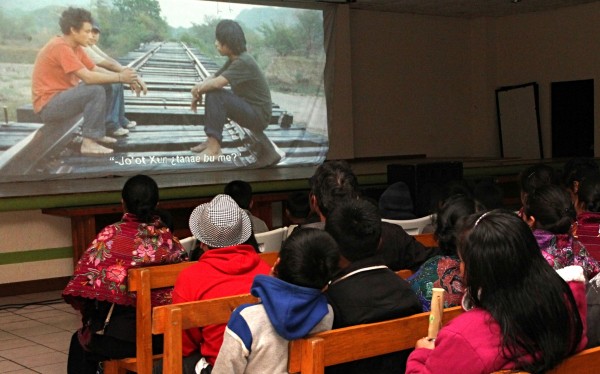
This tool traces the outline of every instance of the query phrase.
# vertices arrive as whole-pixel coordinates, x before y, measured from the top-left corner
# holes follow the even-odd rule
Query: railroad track
[[[220,66],[182,43],[171,42],[148,44],[124,57],[121,62],[136,69],[148,86],[148,95],[139,97],[126,89],[125,104],[127,118],[138,122],[138,126],[112,146],[116,152],[108,156],[84,156],[79,153],[81,138],[81,117],[63,123],[44,125],[28,104],[17,111],[17,122],[0,125],[0,182],[9,181],[43,179],[50,177],[94,177],[110,175],[125,175],[137,172],[168,173],[178,171],[219,170],[314,164],[324,161],[328,147],[327,137],[308,132],[305,127],[293,124],[293,116],[274,104],[270,124],[263,134],[255,134],[233,122],[226,124],[223,136],[223,156],[218,158],[202,158],[188,150],[206,139],[203,129],[204,107],[199,107],[195,114],[190,109],[191,89],[195,83],[204,79],[216,71]],[[282,127],[281,120],[288,121]]]

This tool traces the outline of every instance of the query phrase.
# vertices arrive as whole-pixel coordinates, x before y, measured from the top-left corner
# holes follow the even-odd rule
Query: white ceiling
[[[595,2],[599,0],[523,0],[516,2],[512,0],[353,0],[349,0],[351,9],[358,9],[391,12],[410,13],[417,14],[467,18],[484,17],[498,17],[516,14],[548,10],[588,3]],[[346,0],[319,0],[325,2],[346,2]]]

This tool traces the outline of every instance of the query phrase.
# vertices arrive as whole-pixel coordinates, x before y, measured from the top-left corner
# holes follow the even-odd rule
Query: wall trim
[[[72,258],[73,256],[73,246],[67,247],[41,249],[26,251],[14,252],[0,253],[0,265],[18,264],[22,263],[44,261],[59,259]]]

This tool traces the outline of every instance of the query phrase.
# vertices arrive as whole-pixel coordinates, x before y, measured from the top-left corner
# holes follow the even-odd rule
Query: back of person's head
[[[230,182],[226,185],[224,189],[224,193],[232,197],[235,202],[243,209],[250,209],[250,205],[252,200],[252,188],[250,184],[244,181],[240,180],[235,180]]]
[[[379,208],[382,218],[398,220],[404,220],[416,218],[412,199],[408,185],[403,182],[396,182],[387,187],[381,195],[378,202]]]
[[[472,196],[472,190],[466,180],[463,179],[459,180],[453,180],[443,184],[438,184],[430,183],[425,185],[421,194],[424,198],[428,199],[427,206],[427,212],[417,212],[417,215],[425,215],[437,212],[437,211],[444,203],[448,198],[455,195]]]
[[[600,212],[600,176],[596,175],[587,178],[580,183],[577,193],[578,198],[578,202],[583,211],[593,212],[597,213]]]
[[[438,242],[443,255],[448,256],[457,255],[456,249],[457,233],[456,227],[459,219],[484,210],[485,208],[477,201],[470,197],[462,195],[455,195],[448,198],[439,209],[436,215],[436,226],[434,234]]]
[[[244,33],[240,25],[236,21],[226,19],[219,22],[216,27],[215,36],[217,41],[222,44],[228,47],[234,55],[239,55],[247,50],[246,47],[246,41]]]
[[[473,189],[473,197],[482,204],[489,210],[503,208],[503,203],[504,191],[494,180],[490,179],[484,179],[475,185]]]
[[[298,223],[302,224],[307,218],[310,213],[309,193],[306,191],[296,191],[289,194],[288,198],[284,202],[284,207],[288,216],[294,223]]]
[[[157,184],[151,177],[144,175],[137,175],[128,179],[124,185],[121,194],[124,206],[127,212],[133,214],[141,221],[147,223],[152,222],[159,199],[159,190]]]
[[[521,191],[522,203],[524,204],[527,195],[539,188],[547,185],[556,184],[557,178],[556,170],[552,167],[546,164],[538,163],[527,168],[520,173],[519,178],[519,186]]]
[[[84,23],[92,23],[92,17],[90,12],[84,9],[80,8],[69,7],[61,14],[61,18],[59,20],[59,25],[63,34],[68,36],[71,32],[71,28],[78,31],[82,28]]]
[[[348,261],[352,262],[374,256],[376,253],[381,237],[381,218],[377,206],[365,200],[358,199],[344,201],[340,204],[331,212],[326,221],[325,226],[325,230],[330,233],[337,242],[341,253]]]
[[[219,194],[213,198],[210,202],[202,204],[195,208],[192,213],[189,220],[189,226],[192,233],[200,242],[205,244],[210,248],[220,248],[232,246],[247,242],[252,233],[252,228],[250,219],[247,213],[237,205],[237,204],[229,195]]]
[[[489,312],[499,325],[502,336],[502,348],[520,369],[535,373],[544,372],[553,367],[567,356],[573,353],[581,339],[583,327],[573,295],[568,285],[544,259],[532,232],[526,224],[512,212],[501,210],[496,210],[469,216],[461,222],[458,246],[458,253],[464,265],[463,277],[466,288],[465,303],[482,308]],[[530,363],[529,357],[539,358]]]
[[[317,200],[318,207],[322,215],[327,217],[331,210],[340,202],[345,200],[358,198],[359,192],[358,180],[347,162],[334,160],[325,162],[319,166],[309,181],[311,193]]]
[[[600,174],[600,169],[597,163],[594,159],[582,157],[584,158],[574,158],[567,161],[563,167],[563,182],[565,187],[577,193],[577,185],[588,177]]]
[[[535,217],[534,228],[548,231],[557,234],[564,234],[568,233],[576,217],[575,210],[569,194],[566,190],[559,186],[555,185],[547,185],[539,188],[528,195],[524,207],[524,213],[527,218],[531,217]]]
[[[299,286],[320,289],[324,288],[331,278],[333,274],[337,269],[340,255],[337,243],[328,233],[322,230],[314,228],[298,228],[293,231],[283,244],[279,256],[279,261],[275,269],[276,277],[284,281]]]

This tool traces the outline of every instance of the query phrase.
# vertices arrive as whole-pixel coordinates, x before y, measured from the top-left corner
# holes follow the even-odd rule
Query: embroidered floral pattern
[[[157,221],[153,224],[139,223],[133,215],[125,214],[121,222],[108,226],[101,231],[82,257],[77,266],[73,277],[65,289],[63,295],[81,296],[92,299],[98,299],[124,305],[134,305],[136,296],[127,292],[127,273],[130,268],[158,264],[180,262],[185,256],[185,251],[178,241],[174,238],[169,230]],[[153,305],[161,305],[171,300],[171,289],[152,291]]]
[[[556,235],[547,231],[536,229],[534,235],[539,245],[543,255],[547,262],[556,269],[560,269],[572,265],[578,265],[583,268],[586,279],[590,279],[600,272],[600,264],[594,258],[590,256],[586,249],[579,241],[569,234],[562,234]]]

